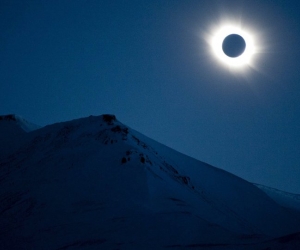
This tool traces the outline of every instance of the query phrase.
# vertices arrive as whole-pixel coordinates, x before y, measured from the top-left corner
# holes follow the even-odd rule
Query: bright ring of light
[[[237,26],[230,25],[226,25],[224,26],[223,26],[215,32],[214,33],[211,37],[209,42],[213,52],[216,57],[223,63],[229,66],[236,67],[241,67],[246,65],[250,65],[252,57],[256,50],[255,48],[254,39],[249,32]],[[237,34],[241,36],[245,40],[246,46],[245,51],[240,56],[236,57],[230,57],[225,54],[222,49],[222,44],[224,40],[227,36],[232,34]]]

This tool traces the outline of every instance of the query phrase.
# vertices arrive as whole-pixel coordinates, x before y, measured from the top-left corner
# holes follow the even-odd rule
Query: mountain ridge
[[[150,244],[150,249],[173,245],[184,246],[198,244],[228,245],[239,242],[243,244],[260,242],[300,231],[300,214],[280,206],[266,194],[250,183],[227,172],[191,158],[152,140],[118,121],[114,115],[89,116],[88,117],[50,125],[28,133],[26,139],[20,148],[0,159],[1,200],[0,226],[9,230],[2,232],[2,240],[10,249],[19,248],[21,244],[32,249],[56,249],[79,248],[86,243],[92,249],[101,246],[105,249],[111,249],[122,243],[122,249],[137,249]],[[56,236],[50,240],[49,229]],[[13,238],[17,238],[17,242],[8,242]]]

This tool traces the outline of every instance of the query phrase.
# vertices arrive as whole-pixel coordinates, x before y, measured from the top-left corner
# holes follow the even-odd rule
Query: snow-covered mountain
[[[286,192],[273,188],[258,184],[254,184],[258,187],[263,191],[270,197],[279,204],[285,207],[297,210],[298,211],[300,211],[300,194],[295,194]]]
[[[4,126],[8,127],[11,129],[16,129],[15,126],[17,126],[21,129],[26,132],[29,132],[37,129],[41,127],[37,125],[30,122],[29,122],[20,116],[18,115],[12,114],[8,114],[10,115],[2,115],[0,116],[1,126],[1,130],[4,129]]]
[[[20,116],[12,114],[8,114],[10,115],[4,115],[0,116],[0,157],[2,156],[8,152],[14,150],[19,144],[19,143],[23,141],[26,136],[27,132],[29,132],[37,129],[40,128],[39,126],[29,122]]]
[[[189,157],[156,142],[119,122],[113,115],[101,115],[51,125],[35,130],[26,130],[16,121],[0,120],[0,136],[7,139],[0,141],[2,150],[12,137],[12,145],[0,154],[0,249],[204,249],[286,249],[298,249],[300,242],[300,211],[283,206],[258,187],[234,175]]]

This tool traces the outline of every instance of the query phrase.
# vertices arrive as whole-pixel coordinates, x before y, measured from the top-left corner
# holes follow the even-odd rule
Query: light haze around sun
[[[254,28],[246,24],[241,21],[233,21],[227,18],[228,19],[220,21],[216,24],[210,25],[206,32],[203,33],[202,36],[206,42],[208,48],[207,51],[212,58],[222,66],[229,69],[234,72],[244,72],[252,68],[252,69],[256,67],[256,63],[259,56],[261,52],[258,35],[256,33]],[[242,37],[246,43],[246,47],[244,52],[240,56],[234,57],[230,57],[225,54],[222,48],[222,44],[225,38],[232,34],[236,34]]]

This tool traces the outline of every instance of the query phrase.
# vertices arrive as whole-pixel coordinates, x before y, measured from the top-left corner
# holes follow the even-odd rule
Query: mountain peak
[[[102,117],[103,120],[108,123],[112,123],[117,120],[115,115],[111,114],[103,114]]]
[[[162,249],[169,248],[184,249],[204,246],[231,249],[260,249],[270,247],[274,242],[269,239],[282,240],[285,248],[289,244],[297,245],[300,217],[299,211],[283,207],[254,185],[238,177],[175,151],[141,134],[117,120],[114,114],[102,114],[49,125],[31,133],[26,133],[17,123],[25,120],[14,115],[1,116],[0,125],[0,135],[7,139],[1,141],[0,153],[6,151],[0,159],[0,241],[3,249],[58,249],[81,248],[86,245],[89,249],[124,249]],[[276,238],[289,234],[289,238]],[[8,148],[9,143],[13,144]]]
[[[30,122],[18,115],[14,114],[8,114],[6,115],[0,115],[0,123],[3,122],[13,122],[24,131],[27,132],[29,132],[37,129],[41,127],[37,125]]]
[[[16,121],[17,119],[17,115],[13,114],[9,114],[7,115],[0,115],[0,121],[4,120],[9,121]]]

